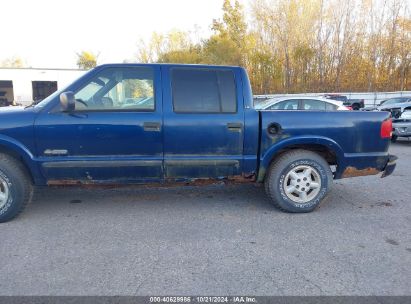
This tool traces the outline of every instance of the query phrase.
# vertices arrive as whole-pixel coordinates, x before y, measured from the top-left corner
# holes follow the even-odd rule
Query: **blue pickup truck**
[[[256,111],[253,107],[253,98],[248,77],[242,67],[218,66],[153,64],[110,64],[96,67],[63,90],[57,92],[35,105],[23,109],[5,108],[0,111],[0,221],[5,222],[17,216],[31,200],[33,186],[58,185],[149,183],[170,184],[205,183],[218,180],[237,183],[248,182],[264,183],[267,194],[274,205],[286,212],[308,212],[314,210],[329,192],[334,179],[377,174],[388,175],[394,170],[396,157],[388,154],[392,127],[389,112],[317,111]]]

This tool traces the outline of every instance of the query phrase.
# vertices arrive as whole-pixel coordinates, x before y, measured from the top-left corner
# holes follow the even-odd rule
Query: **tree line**
[[[408,0],[255,0],[250,5],[250,10],[246,13],[242,4],[237,0],[224,0],[222,20],[212,20],[212,35],[205,39],[197,39],[195,31],[187,32],[175,30],[165,33],[153,33],[150,39],[139,43],[137,61],[142,62],[155,62],[236,65],[244,66],[248,71],[255,94],[309,92],[358,91],[386,91],[411,90],[411,21]]]
[[[239,0],[223,0],[221,19],[211,21],[212,34],[204,39],[198,38],[198,28],[191,31],[173,30],[167,33],[153,32],[149,40],[140,40],[135,61],[146,63],[155,62],[230,65],[239,65],[246,68],[255,94],[312,92],[370,91],[388,91],[411,90],[411,17],[409,0],[251,0],[247,13]],[[76,53],[78,68],[88,69],[97,65],[98,54],[87,51]],[[14,57],[0,62],[0,66],[23,67],[23,62],[20,58]]]

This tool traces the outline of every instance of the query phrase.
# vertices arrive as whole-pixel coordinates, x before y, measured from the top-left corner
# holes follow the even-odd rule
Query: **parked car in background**
[[[395,98],[388,100],[381,105],[377,107],[377,110],[382,111],[386,111],[390,112],[393,119],[397,119],[400,118],[404,111],[409,110],[411,110],[411,98],[407,97],[405,98]]]
[[[406,109],[401,115],[398,119],[394,119],[393,122],[393,132],[391,140],[394,142],[396,141],[398,137],[411,137],[411,109]]]
[[[325,111],[350,110],[343,105],[341,101],[338,101],[321,98],[305,97],[287,97],[289,98],[269,99],[263,103],[256,105],[256,109],[263,110],[306,110]]]
[[[404,96],[402,97],[396,97],[387,99],[382,101],[378,106],[367,107],[362,110],[367,111],[385,111],[390,112],[393,120],[393,130],[391,139],[394,143],[398,137],[411,137],[411,96]]]
[[[353,110],[359,110],[362,108],[364,108],[364,99],[348,99],[348,97],[344,95],[336,94],[327,94],[323,96],[325,97],[323,98],[335,100],[342,101],[344,106],[351,108]]]
[[[392,98],[386,99],[382,101],[377,105],[373,106],[368,106],[362,109],[362,110],[367,111],[371,111],[385,109],[397,104],[403,104],[409,102],[411,102],[411,97],[396,97]]]

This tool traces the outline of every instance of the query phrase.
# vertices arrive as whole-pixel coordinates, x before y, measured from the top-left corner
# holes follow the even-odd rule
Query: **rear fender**
[[[292,147],[300,148],[304,149],[303,145],[317,145],[322,146],[327,149],[335,153],[337,160],[337,168],[343,158],[344,160],[344,154],[342,148],[334,141],[326,137],[316,136],[318,137],[306,136],[297,136],[299,137],[288,138],[274,144],[266,150],[264,154],[260,157],[260,166],[258,176],[258,181],[261,182],[264,180],[265,174],[273,159],[277,156],[280,151],[285,150]]]

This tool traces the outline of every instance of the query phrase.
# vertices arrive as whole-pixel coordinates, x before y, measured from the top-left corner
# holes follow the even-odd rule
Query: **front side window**
[[[233,113],[237,112],[237,106],[234,76],[232,71],[228,70],[194,69],[192,68],[173,68],[171,71],[171,77],[173,100],[173,104],[174,112],[181,113]]]
[[[154,83],[154,73],[152,68],[148,67],[136,67],[134,68],[109,68],[102,71],[84,86],[75,94],[76,104],[76,110],[112,110],[125,111],[129,110],[138,111],[153,111],[155,108]]]

